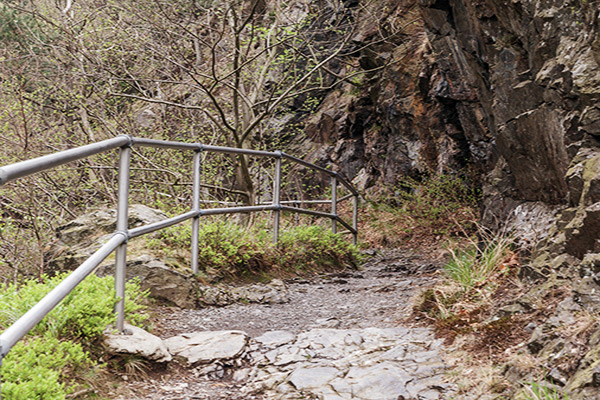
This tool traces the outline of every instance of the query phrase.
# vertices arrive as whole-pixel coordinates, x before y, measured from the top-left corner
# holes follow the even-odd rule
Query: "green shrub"
[[[357,266],[359,262],[359,251],[345,238],[319,226],[302,226],[282,231],[278,246],[273,245],[271,231],[258,226],[246,227],[227,221],[209,221],[200,225],[199,236],[199,263],[202,270],[213,279],[232,278],[244,278],[254,276],[265,277],[274,267],[279,272],[296,273],[301,271],[334,269],[346,266]],[[191,246],[191,238],[189,226],[180,225],[172,227],[161,232],[158,238],[148,240],[147,245],[167,257],[180,253],[183,248],[187,254],[184,258],[189,260],[189,250]]]
[[[92,364],[91,358],[84,348],[94,350],[93,345],[101,335],[105,327],[116,320],[113,310],[115,302],[113,277],[99,277],[92,275],[87,278],[32,330],[28,336],[14,346],[6,357],[2,366],[2,397],[7,400],[56,399],[63,399],[72,389],[78,373],[84,367]],[[65,273],[51,278],[43,277],[42,282],[31,280],[25,281],[21,285],[9,284],[0,286],[0,328],[4,329],[9,326],[34,305],[65,278]],[[125,309],[126,317],[134,324],[139,325],[148,317],[142,312],[145,307],[141,302],[148,294],[140,290],[139,281],[127,283]]]
[[[235,223],[222,221],[202,225],[199,234],[199,263],[210,269],[218,270],[227,275],[236,275],[251,272],[258,272],[266,268],[269,263],[271,245],[260,231],[253,229],[246,229]]]
[[[115,321],[115,315],[113,311],[115,302],[114,287],[114,278],[110,276],[101,278],[92,274],[82,282],[31,331],[33,335],[43,335],[49,332],[56,337],[80,338],[89,341],[94,340],[101,335],[105,327]],[[43,283],[33,280],[29,280],[18,286],[14,284],[0,286],[0,328],[6,328],[14,322],[62,281],[68,274],[60,274],[51,278],[43,278]],[[144,308],[141,301],[148,295],[140,290],[139,283],[129,282],[126,289],[125,315],[135,324],[140,324],[148,317],[144,314],[140,313]]]
[[[65,399],[67,394],[71,392],[70,388],[66,387],[63,376],[68,376],[92,363],[87,353],[82,349],[81,345],[68,340],[62,341],[50,335],[23,340],[15,345],[4,361],[2,367],[2,397],[7,400],[60,400]]]

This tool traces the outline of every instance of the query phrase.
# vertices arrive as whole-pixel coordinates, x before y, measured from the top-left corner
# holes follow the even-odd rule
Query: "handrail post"
[[[131,150],[131,146],[125,146],[120,148],[119,168],[118,177],[118,195],[117,216],[116,231],[127,233],[128,229],[128,207],[129,185]],[[116,327],[119,332],[123,332],[124,328],[124,312],[125,290],[127,252],[127,242],[125,242],[116,249],[115,264],[115,290],[117,301],[115,306],[116,320]]]
[[[194,153],[193,164],[193,188],[192,211],[199,211],[200,207],[200,196],[201,174],[201,158],[202,150],[201,148]],[[192,233],[191,240],[192,244],[191,267],[193,274],[197,274],[199,269],[199,222],[200,216],[198,215],[192,219]]]
[[[333,214],[332,221],[332,231],[334,234],[337,233],[337,178],[337,174],[333,174],[331,178],[331,188],[332,194],[331,211],[332,216]]]
[[[280,211],[279,207],[281,207],[280,199],[281,179],[281,174],[282,152],[277,150],[278,156],[275,161],[275,174],[273,188],[273,204],[279,208],[273,211],[273,243],[276,244],[278,243],[279,235],[280,215]]]
[[[358,214],[359,196],[354,194],[353,199],[353,221],[352,225],[355,232],[353,232],[353,244],[357,246],[358,238]]]

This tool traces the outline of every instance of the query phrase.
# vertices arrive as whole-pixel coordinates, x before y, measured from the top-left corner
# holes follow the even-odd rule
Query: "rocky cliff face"
[[[487,159],[489,144],[477,135],[478,142],[472,150],[459,117],[462,108],[452,96],[457,96],[462,100],[475,102],[478,98],[474,89],[461,84],[453,88],[441,74],[428,36],[419,5],[413,0],[375,2],[381,17],[381,26],[360,26],[354,41],[358,49],[364,44],[376,42],[375,46],[356,52],[357,64],[364,70],[370,70],[358,84],[349,84],[327,95],[317,112],[304,121],[306,134],[319,149],[312,154],[312,158],[324,163],[329,162],[357,183],[360,189],[395,186],[406,176],[417,177],[428,172],[463,173],[468,167],[490,164]],[[473,164],[473,153],[477,158],[478,162]],[[481,122],[475,120],[474,125],[480,126]]]
[[[465,100],[459,90],[449,90],[447,96],[460,109],[459,118],[471,148],[476,149],[479,142],[482,155],[490,161],[484,185],[485,207],[484,222],[491,223],[504,221],[517,206],[525,202],[540,202],[553,208],[579,204],[582,191],[577,177],[567,179],[567,171],[572,160],[578,155],[578,161],[589,158],[600,134],[600,115],[598,101],[600,94],[600,46],[598,6],[595,2],[517,1],[508,4],[502,1],[443,1],[423,0],[422,13],[434,53],[445,56],[436,61],[442,84],[451,88],[464,87],[475,97]],[[578,176],[573,170],[571,175]]]
[[[550,221],[562,207],[579,205],[584,185],[579,169],[569,170],[572,161],[583,162],[594,157],[600,131],[600,43],[597,1],[514,1],[507,4],[503,1],[403,0],[381,2],[382,25],[402,26],[402,34],[391,37],[374,48],[359,54],[359,63],[364,70],[381,66],[381,70],[369,73],[359,90],[350,85],[328,95],[317,113],[305,121],[306,131],[313,142],[330,147],[312,156],[330,162],[364,188],[380,184],[394,185],[404,175],[416,176],[429,172],[457,173],[469,168],[479,173],[484,193],[484,223],[497,227],[506,224],[508,217],[521,222]],[[361,27],[356,43],[369,42],[377,33],[374,27]]]

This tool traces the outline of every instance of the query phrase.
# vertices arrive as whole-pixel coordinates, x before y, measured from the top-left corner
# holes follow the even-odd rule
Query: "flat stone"
[[[303,361],[306,361],[306,358],[299,354],[280,354],[273,363],[273,365],[278,366],[285,366],[289,364],[295,363]]]
[[[349,331],[336,329],[313,329],[309,331],[299,334],[298,337],[297,342],[300,348],[302,343],[309,343],[309,347],[313,349],[320,349],[328,347],[345,347],[345,338]]]
[[[426,399],[439,399],[443,390],[438,387],[444,383],[444,379],[438,374],[446,368],[440,356],[442,341],[434,339],[430,330],[419,328],[408,329],[404,328],[328,329],[320,328],[300,333],[292,343],[287,343],[265,353],[270,366],[263,369],[266,373],[256,387],[262,387],[267,398],[290,399],[299,398],[381,400],[411,399],[418,395]],[[268,334],[265,339],[272,339],[276,343],[280,333]],[[422,389],[423,393],[415,393],[415,389]],[[269,391],[276,387],[276,394]]]
[[[314,389],[325,385],[337,377],[340,372],[336,368],[330,367],[308,367],[304,368],[299,368],[292,372],[289,379],[290,383],[298,390]]]
[[[240,331],[206,331],[179,335],[165,340],[165,344],[172,355],[182,357],[191,365],[199,363],[209,363],[216,360],[227,359],[231,359],[239,356],[244,350],[249,339],[248,335],[244,332]]]
[[[392,363],[388,362],[382,362],[372,366],[364,367],[352,367],[345,378],[352,387],[354,395],[359,398],[367,400],[395,400],[402,396],[408,396],[409,394],[406,388],[407,383],[413,379],[410,375],[403,370]]]
[[[128,334],[113,333],[106,329],[104,335],[104,341],[109,352],[115,354],[129,354],[138,355],[150,360],[160,362],[170,362],[172,358],[164,342],[156,336],[140,328],[131,325],[125,324],[125,330]]]
[[[296,336],[292,332],[280,330],[278,331],[269,331],[258,337],[254,338],[254,340],[260,343],[264,346],[269,347],[278,347],[285,344],[292,342]]]

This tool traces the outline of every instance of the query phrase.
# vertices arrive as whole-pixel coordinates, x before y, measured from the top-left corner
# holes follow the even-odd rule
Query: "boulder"
[[[161,362],[166,362],[171,361],[172,357],[162,340],[156,336],[140,328],[126,324],[125,326],[124,333],[115,332],[111,327],[104,331],[104,343],[109,353],[119,355],[127,354],[140,356],[152,361]]]
[[[57,237],[63,244],[73,247],[77,247],[101,236],[108,233],[113,233],[116,228],[117,211],[114,209],[99,209],[79,217],[57,228]],[[161,211],[139,204],[133,204],[129,206],[128,217],[128,228],[132,228],[149,224],[160,221],[168,217]]]
[[[191,274],[191,270],[182,268],[178,270],[162,261],[152,250],[147,248],[143,239],[129,241],[126,269],[126,280],[139,278],[141,289],[149,291],[151,297],[184,308],[196,308],[196,291],[195,280]],[[57,230],[58,241],[51,250],[52,258],[49,263],[51,271],[71,270],[77,267],[113,235],[116,224],[116,209],[99,209],[77,218],[61,226]],[[161,221],[168,217],[161,211],[138,204],[134,204],[129,207],[128,227],[132,228]],[[115,268],[114,261],[114,255],[110,255],[96,270],[96,274],[100,276],[114,275]],[[151,237],[157,233],[148,235]]]
[[[128,260],[126,268],[126,280],[138,278],[140,282],[140,287],[144,290],[148,290],[151,297],[158,300],[164,301],[182,308],[196,308],[196,286],[194,277],[191,275],[186,275],[168,267],[165,263],[148,255],[135,258],[137,259]],[[100,276],[114,275],[115,264],[101,266],[96,270],[96,274]]]
[[[48,260],[49,271],[67,271],[75,269],[112,236],[115,230],[117,213],[115,209],[98,209],[74,219],[58,227],[56,231],[57,239],[45,256]],[[162,211],[153,209],[140,204],[134,204],[129,206],[128,224],[129,228],[145,225],[168,218]]]

